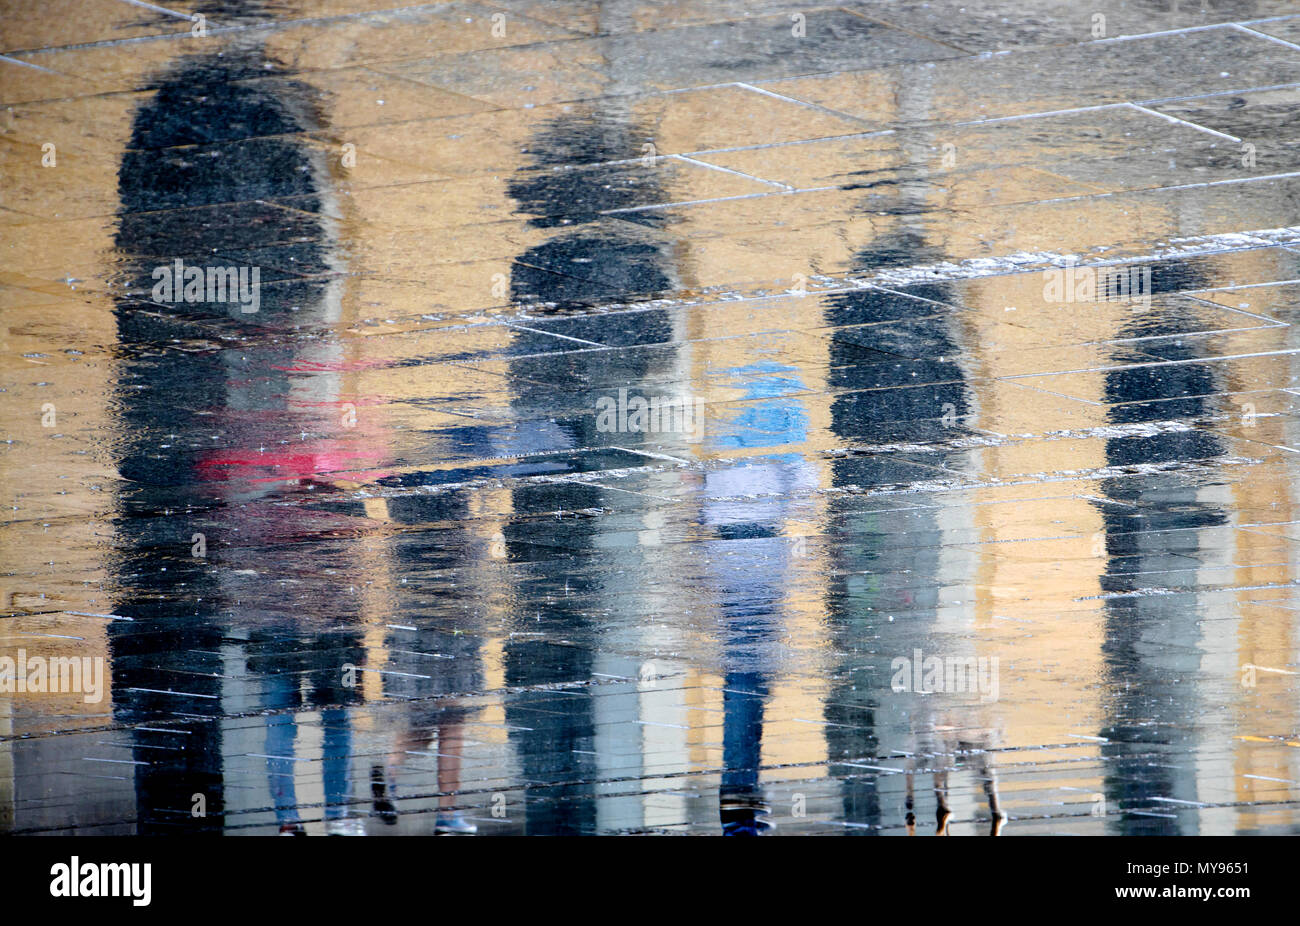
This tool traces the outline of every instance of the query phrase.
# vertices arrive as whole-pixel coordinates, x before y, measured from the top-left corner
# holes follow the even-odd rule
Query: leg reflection
[[[335,707],[322,710],[323,736],[322,759],[322,774],[324,787],[326,831],[328,835],[364,835],[361,819],[349,815],[350,781],[349,775],[352,746],[350,718],[347,709]]]
[[[720,796],[720,811],[723,835],[734,836],[754,836],[766,834],[773,826],[768,817],[770,808],[763,799],[759,786],[759,769],[761,762],[761,740],[765,699],[768,693],[761,674],[753,672],[731,672],[726,677],[724,695],[724,766]]]
[[[290,675],[271,676],[266,706],[275,713],[266,714],[265,748],[268,783],[280,835],[301,836],[306,834],[298,812],[295,776],[295,745],[297,734],[296,715],[292,712],[298,697]]]

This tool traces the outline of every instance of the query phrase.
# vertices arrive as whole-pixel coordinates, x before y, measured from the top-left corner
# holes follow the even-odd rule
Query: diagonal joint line
[[[1130,102],[1127,106],[1138,111],[1155,116],[1170,123],[1183,125],[1196,130],[1238,143],[1243,140],[1238,137],[1225,133],[1167,114],[1146,107],[1139,104]]]

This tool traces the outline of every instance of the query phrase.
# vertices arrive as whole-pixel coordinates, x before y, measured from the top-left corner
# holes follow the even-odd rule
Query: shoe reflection
[[[987,750],[977,744],[956,740],[949,740],[941,731],[930,741],[939,747],[937,752],[926,757],[929,761],[924,769],[919,768],[918,756],[914,755],[908,758],[905,769],[905,820],[907,835],[916,836],[915,795],[915,778],[918,772],[931,775],[936,806],[934,835],[943,836],[951,835],[949,828],[952,812],[949,802],[949,772],[965,764],[963,760],[968,753],[975,761],[975,773],[982,785],[991,820],[989,836],[1000,836],[1006,817],[999,805],[996,774],[992,767]]]

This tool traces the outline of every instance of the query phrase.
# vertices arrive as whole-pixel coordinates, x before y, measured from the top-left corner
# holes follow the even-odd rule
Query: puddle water
[[[1300,825],[1295,338],[1290,332],[1300,267],[1296,164],[1282,118],[1300,77],[1300,20],[1270,1],[1137,21],[1101,2],[1127,41],[1094,43],[1093,21],[1066,9],[1040,30],[972,21],[874,3],[792,16],[787,5],[700,2],[673,14],[651,2],[455,4],[387,10],[370,3],[196,3],[164,13],[105,0],[71,25],[5,13],[0,295],[4,310],[0,662],[0,826],[11,832],[304,834],[1293,834]]]

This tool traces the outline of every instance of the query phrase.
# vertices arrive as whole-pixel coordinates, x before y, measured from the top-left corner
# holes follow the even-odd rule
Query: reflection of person
[[[323,727],[322,774],[325,799],[326,833],[333,835],[361,835],[360,819],[347,815],[347,804],[350,796],[349,763],[351,752],[350,724],[346,709],[325,709],[321,713]],[[289,711],[268,715],[266,741],[268,775],[277,819],[281,835],[305,835],[298,811],[295,783],[295,759],[293,755],[297,728],[294,712]],[[292,696],[293,691],[281,693]]]
[[[478,828],[454,807],[461,784],[465,725],[478,711],[460,699],[484,690],[479,628],[446,617],[458,602],[455,582],[441,594],[439,615],[424,613],[404,615],[389,628],[384,648],[388,655],[383,677],[384,698],[404,703],[393,746],[385,763],[371,766],[371,792],[375,814],[387,825],[397,824],[402,767],[413,754],[435,753],[437,765],[438,812],[435,821],[435,834],[473,834]],[[393,532],[391,560],[413,578],[429,570],[451,572],[471,565],[464,560],[464,551],[470,546],[468,534],[454,542],[446,529],[436,534],[423,530]],[[385,500],[384,517],[395,524],[421,524],[462,521],[468,516],[466,494],[460,491],[428,496],[404,496]]]
[[[231,734],[214,720],[191,722],[182,730],[148,720],[220,716],[230,691],[223,654],[230,636],[218,620],[223,602],[238,601],[215,529],[234,536],[241,518],[259,520],[233,503],[249,486],[224,474],[220,483],[203,479],[205,463],[233,445],[278,447],[281,433],[268,434],[268,422],[285,423],[286,368],[294,350],[242,343],[237,350],[222,350],[214,336],[282,325],[296,305],[320,307],[328,285],[302,278],[276,286],[261,272],[256,314],[246,314],[240,301],[152,303],[156,269],[183,265],[216,272],[256,265],[251,249],[292,238],[278,255],[311,273],[325,267],[323,222],[305,203],[285,229],[285,211],[265,200],[317,192],[322,172],[317,158],[293,136],[315,126],[309,107],[296,104],[293,84],[245,83],[238,78],[265,75],[260,48],[180,58],[153,83],[157,90],[137,109],[117,177],[121,205],[116,242],[124,279],[115,314],[121,347],[120,434],[119,594],[114,611],[134,619],[112,627],[114,710],[132,729],[137,749],[136,792],[140,832],[221,831],[225,811],[223,739]],[[165,551],[189,549],[195,530],[208,533],[206,555],[167,557]],[[185,812],[197,794],[205,799],[206,813],[197,817]],[[251,125],[266,137],[254,144],[243,139]],[[159,749],[176,758],[159,763]],[[315,310],[292,315],[298,324]],[[187,342],[207,348],[182,349]]]
[[[301,567],[303,541],[347,521],[312,508],[280,505],[286,494],[325,488],[377,452],[356,439],[372,418],[353,430],[341,415],[342,347],[330,338],[295,338],[293,330],[338,321],[340,304],[329,221],[330,181],[325,156],[301,140],[323,124],[305,87],[268,69],[264,50],[252,36],[221,53],[180,58],[156,80],[157,91],[137,110],[119,172],[121,213],[116,241],[126,279],[116,312],[123,351],[122,424],[121,574],[127,591],[117,609],[135,619],[114,646],[115,707],[134,729],[141,760],[136,782],[142,833],[155,825],[219,831],[230,804],[224,789],[225,739],[245,735],[212,721],[189,724],[181,763],[157,763],[157,748],[175,749],[175,734],[138,720],[184,715],[220,717],[233,699],[269,709],[264,749],[278,819],[291,832],[300,829],[292,771],[301,685],[307,680],[306,703],[325,715],[323,772],[328,822],[345,816],[350,738],[347,710],[357,693],[341,686],[343,664],[363,661],[359,635],[350,631],[321,633],[307,621],[315,613],[338,619],[334,580]],[[204,301],[158,300],[158,272],[183,266],[201,272],[208,282],[231,270],[258,287],[249,300],[220,299],[225,289],[203,287]],[[159,549],[190,547],[194,530],[204,532],[205,551],[158,568]],[[246,640],[249,672],[232,681],[227,663],[232,640]],[[206,817],[179,813],[197,792],[207,799]],[[293,596],[285,596],[277,582],[294,582]],[[296,196],[291,212],[275,203]],[[200,512],[160,518],[158,512]],[[254,13],[251,3],[230,12]]]
[[[705,496],[711,499],[701,516],[716,538],[706,542],[709,574],[720,598],[720,636],[725,670],[724,695],[723,768],[719,798],[723,835],[752,836],[766,834],[774,825],[760,785],[762,729],[770,675],[779,656],[776,649],[781,627],[781,605],[790,572],[791,547],[782,531],[799,494],[815,485],[810,465],[797,453],[781,453],[750,459],[705,474]],[[734,418],[719,423],[710,444],[727,451],[803,444],[807,434],[807,414],[794,395],[805,389],[791,368],[765,363],[722,371],[726,382],[742,381],[745,403]]]
[[[952,732],[951,728],[940,731],[937,751],[925,757],[929,761],[936,803],[936,835],[949,835],[949,821],[952,813],[948,800],[948,774],[958,764],[953,761],[953,753],[946,751],[955,745],[958,755],[971,745],[944,735]],[[989,835],[1000,836],[1006,817],[999,807],[996,776],[989,759],[987,751],[976,746],[973,750],[976,757],[976,775],[981,781],[991,817],[991,829]],[[918,768],[917,755],[913,754],[907,760],[905,773],[906,791],[905,803],[906,815],[905,821],[908,835],[915,835],[914,792],[914,779]]]
[[[322,779],[324,788],[326,833],[333,835],[358,835],[360,822],[349,815],[350,795],[351,725],[348,707],[359,702],[359,689],[345,684],[341,664],[349,660],[357,665],[365,655],[355,634],[321,633],[305,646],[297,639],[271,634],[250,639],[250,647],[258,652],[247,660],[248,672],[264,678],[263,703],[266,713],[265,753],[269,786],[281,835],[305,834],[299,814],[295,782],[298,758],[295,754],[298,727],[297,712],[307,707],[319,708],[322,725]]]
[[[969,619],[964,613],[938,608],[888,623],[878,634],[883,645],[891,649],[912,646],[912,657],[904,657],[905,668],[890,677],[890,687],[884,692],[885,706],[877,713],[888,720],[880,725],[883,754],[906,755],[904,809],[908,835],[915,835],[915,775],[931,775],[936,806],[936,835],[947,835],[952,812],[949,802],[949,774],[954,771],[969,773],[980,781],[991,818],[990,835],[999,835],[1006,820],[998,799],[996,771],[990,749],[1001,739],[1001,729],[985,698],[994,693],[997,668],[978,655],[978,642],[969,631]],[[985,665],[985,670],[971,669],[961,682],[941,668],[933,678],[925,667],[928,658],[916,646],[937,646],[941,640],[946,664]]]
[[[478,828],[454,807],[461,780],[465,724],[476,711],[457,702],[453,695],[480,691],[483,687],[479,638],[473,634],[426,627],[415,632],[394,630],[386,643],[390,656],[383,684],[386,698],[409,701],[386,766],[372,766],[371,780],[375,811],[386,824],[396,824],[400,767],[412,753],[436,753],[438,804],[435,834],[473,834]]]
[[[835,552],[839,589],[828,599],[836,649],[849,654],[827,709],[827,742],[833,756],[908,756],[903,803],[908,833],[916,832],[914,781],[917,774],[933,774],[937,832],[948,832],[948,777],[955,754],[974,753],[993,815],[993,832],[1001,830],[1002,818],[986,750],[994,736],[968,702],[940,693],[890,690],[890,685],[866,684],[868,666],[857,652],[859,643],[868,640],[886,667],[894,657],[932,649],[932,641],[943,640],[943,655],[974,658],[979,643],[964,613],[948,616],[941,605],[945,539],[941,504],[919,504],[897,512],[850,497],[833,503],[843,537]],[[865,445],[904,442],[941,444],[968,432],[963,423],[972,410],[960,350],[944,306],[954,297],[938,284],[910,288],[907,293],[861,291],[830,296],[825,320],[834,328],[852,326],[853,335],[832,340],[829,382],[836,394],[831,407],[831,428],[842,442]],[[863,825],[859,832],[894,825],[895,776],[850,776],[841,784],[846,820]],[[833,461],[830,478],[837,486],[869,486],[932,478],[934,464],[915,468],[911,461],[861,453]],[[903,224],[859,254],[856,265],[867,270],[943,256],[926,244],[926,232]],[[890,681],[892,670],[869,676]],[[907,581],[888,581],[889,576],[908,576]]]
[[[1191,752],[1200,733],[1198,690],[1186,684],[1202,669],[1202,616],[1193,595],[1126,595],[1144,587],[1156,572],[1162,585],[1195,589],[1203,580],[1198,574],[1207,532],[1231,521],[1213,494],[1180,473],[1157,473],[1101,480],[1101,494],[1111,502],[1095,502],[1105,524],[1107,564],[1100,586],[1106,592],[1103,648],[1108,715],[1102,728],[1106,799],[1136,805],[1159,797],[1196,802],[1198,778],[1173,762],[1152,763],[1148,757],[1154,751]],[[1172,299],[1119,328],[1104,386],[1110,424],[1129,425],[1169,420],[1193,420],[1218,414],[1221,394],[1229,387],[1215,376],[1215,364],[1188,362],[1205,355],[1203,341],[1171,337],[1196,328],[1182,304]],[[1210,428],[1106,439],[1105,460],[1110,467],[1151,466],[1185,460],[1212,460],[1228,451],[1224,438]],[[1195,835],[1193,816],[1124,814],[1109,819],[1125,835]],[[1154,367],[1136,363],[1128,345],[1133,337],[1163,337],[1158,356],[1172,363]],[[1194,267],[1181,266],[1166,275],[1158,265],[1153,279],[1159,290],[1169,278],[1187,289],[1213,284]],[[1141,511],[1142,530],[1135,529],[1133,511]]]
[[[661,213],[644,213],[638,223],[604,217],[602,211],[640,203],[658,195],[659,173],[638,169],[631,185],[626,166],[597,165],[577,170],[548,169],[612,152],[637,151],[652,132],[636,123],[618,99],[608,113],[598,104],[577,104],[541,126],[528,147],[532,163],[509,181],[509,193],[534,228],[551,229],[546,238],[521,253],[511,268],[511,301],[540,317],[577,307],[643,299],[673,289],[671,251],[647,229],[667,221]],[[592,697],[554,698],[543,690],[550,684],[590,680],[596,668],[591,603],[598,600],[615,610],[622,605],[597,570],[579,569],[568,575],[558,557],[513,588],[513,631],[504,646],[503,667],[507,686],[537,689],[538,694],[509,698],[504,711],[525,784],[524,831],[564,836],[597,831],[598,730]],[[674,367],[676,348],[647,351],[569,351],[557,354],[557,338],[518,329],[512,336],[520,354],[509,361],[510,408],[519,425],[495,438],[505,454],[576,450],[608,444],[607,435],[596,432],[594,415],[555,415],[555,385],[653,382]],[[517,512],[594,509],[608,506],[606,488],[576,483],[520,485],[512,490],[511,508]],[[601,543],[602,519],[558,520],[547,535],[554,548],[578,559],[614,555]],[[637,326],[618,341],[664,344],[674,339],[671,315],[660,308],[637,313]],[[502,526],[509,562],[537,549],[531,525],[525,519]],[[530,459],[501,472],[519,476],[554,472],[555,460]],[[634,434],[618,435],[629,446],[650,438]],[[533,710],[530,698],[550,699],[543,710]],[[598,391],[583,404],[593,409]]]

